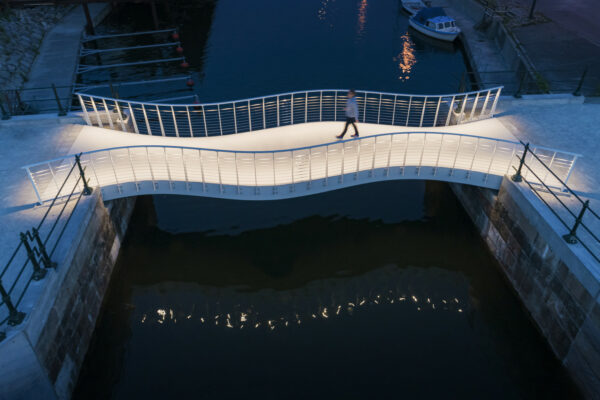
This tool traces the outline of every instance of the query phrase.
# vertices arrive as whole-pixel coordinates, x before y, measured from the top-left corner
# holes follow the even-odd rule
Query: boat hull
[[[426,26],[422,25],[417,22],[412,18],[410,18],[409,23],[412,28],[423,34],[436,39],[449,42],[453,42],[460,33],[461,32],[457,32],[449,33],[436,31],[426,27]]]

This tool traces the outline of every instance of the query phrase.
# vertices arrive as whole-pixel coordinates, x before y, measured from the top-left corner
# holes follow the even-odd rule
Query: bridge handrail
[[[469,183],[486,187],[499,187],[499,178],[508,173],[523,152],[523,147],[519,142],[474,135],[420,131],[388,133],[294,148],[270,150],[237,150],[171,145],[145,145],[123,146],[94,150],[80,154],[82,166],[91,168],[87,175],[92,179],[91,185],[105,188],[116,187],[117,192],[104,193],[106,199],[122,197],[121,187],[125,184],[132,195],[142,192],[157,193],[157,182],[167,181],[170,186],[183,181],[188,189],[190,184],[202,184],[202,195],[206,195],[206,187],[217,183],[221,191],[228,186],[255,188],[272,186],[275,194],[277,187],[291,186],[291,192],[295,192],[296,185],[306,182],[310,186],[316,180],[323,180],[326,187],[329,180],[336,177],[343,181],[345,175],[352,174],[356,177],[368,170],[370,176],[381,175],[381,167],[389,174],[390,169],[399,169],[403,173],[397,179],[434,179]],[[24,166],[40,203],[56,195],[57,181],[72,164],[72,155]],[[530,147],[531,151],[549,162],[553,172],[567,180],[579,155],[542,147]],[[541,179],[547,184],[560,189],[560,184],[547,173]],[[428,170],[431,177],[421,175],[420,171]],[[405,170],[413,170],[416,175],[405,174]],[[441,175],[443,170],[449,172],[448,176]],[[459,177],[457,171],[465,171]]]
[[[81,105],[86,123],[119,131],[160,136],[195,137],[226,135],[310,122],[341,121],[345,119],[344,110],[347,90],[337,89],[319,89],[304,91],[295,91],[229,101],[192,104],[170,104],[162,102],[145,102],[124,100],[81,93],[76,93]],[[371,91],[357,90],[358,122],[413,127],[428,127],[453,125],[493,117],[502,87],[496,87],[483,90],[441,95],[417,95]]]
[[[476,135],[451,132],[412,131],[408,132],[391,132],[340,140],[307,146],[291,148],[271,150],[235,150],[190,146],[162,145],[140,145],[120,146],[87,151],[80,154],[85,155],[101,152],[131,148],[172,148],[192,150],[213,151],[225,153],[254,154],[280,153],[305,150],[337,144],[387,136],[416,134],[433,135],[458,136],[487,140],[518,145],[522,144],[520,141]],[[571,156],[575,159],[583,157],[580,153],[569,152],[543,146],[531,145],[532,151],[539,150],[549,151],[563,154]],[[28,170],[29,168],[74,157],[75,153],[69,155],[63,156],[36,163],[29,164],[21,168]]]
[[[76,92],[75,95],[93,97],[100,100],[114,101],[115,100],[122,101],[134,104],[140,104],[156,106],[186,106],[193,107],[206,106],[221,105],[251,101],[274,97],[300,94],[316,92],[340,92],[347,93],[349,89],[311,89],[304,90],[284,92],[260,96],[232,100],[216,102],[196,103],[189,103],[167,104],[159,102],[154,102],[134,101],[118,99],[111,97],[106,97],[97,95],[93,95],[80,92]],[[376,91],[357,89],[356,94],[364,93],[371,94],[410,97],[424,97],[433,98],[469,95],[491,91],[496,91],[503,88],[503,86],[497,86],[492,88],[472,91],[442,94],[418,94],[400,93]]]

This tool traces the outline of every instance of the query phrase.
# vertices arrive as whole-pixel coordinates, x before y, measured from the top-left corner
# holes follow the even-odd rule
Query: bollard
[[[585,212],[589,206],[589,200],[586,200],[584,203],[582,208],[576,220],[574,225],[568,234],[564,235],[563,238],[566,242],[570,244],[574,244],[578,243],[578,240],[576,236],[576,232],[578,228],[582,221],[583,216]]]
[[[521,77],[517,91],[513,96],[513,97],[517,98],[521,98],[522,96],[521,92],[522,92],[523,87],[527,72],[525,71],[524,71]]]
[[[588,70],[588,69],[587,65],[584,70],[580,79],[577,87],[573,93],[574,96],[580,96],[581,94],[581,89],[585,78]]]
[[[0,102],[0,110],[2,114],[1,119],[2,120],[7,120],[11,118],[11,116],[10,114],[5,108],[1,101]]]
[[[19,324],[24,320],[25,314],[21,312],[19,312],[13,304],[8,293],[6,292],[0,280],[0,294],[3,301],[9,310],[8,325],[15,326]]]
[[[512,177],[511,175],[511,180],[515,182],[521,182],[522,180],[522,174],[521,176],[522,167],[524,163],[526,155],[529,150],[529,143],[527,143],[526,145],[525,143],[525,148],[519,164],[519,166],[516,173]]]
[[[21,232],[20,234],[20,238],[26,250],[28,258],[31,262],[34,270],[32,277],[33,280],[38,281],[44,278],[47,272],[46,270],[41,268],[37,259],[34,251],[29,243],[27,235]]]
[[[56,268],[57,264],[54,262],[52,262],[48,254],[47,253],[46,248],[42,241],[40,237],[39,232],[34,226],[32,229],[33,234],[33,238],[36,242],[41,256],[41,259],[43,263],[45,268]]]
[[[56,101],[58,106],[58,110],[59,110],[58,116],[64,116],[67,114],[65,110],[63,108],[58,95],[56,87],[53,83],[52,86],[52,87]]]
[[[84,170],[81,165],[80,159],[81,153],[79,155],[75,155],[76,161],[84,186],[83,194],[87,196],[90,195],[93,191],[93,189],[89,186],[87,181],[85,177]]]

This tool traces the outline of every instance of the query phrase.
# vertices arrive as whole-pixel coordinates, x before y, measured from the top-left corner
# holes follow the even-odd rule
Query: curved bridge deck
[[[504,175],[513,171],[524,148],[515,140],[474,135],[477,130],[495,135],[489,120],[461,126],[464,133],[441,132],[441,128],[431,128],[426,131],[414,131],[393,132],[397,127],[363,124],[359,126],[361,138],[335,141],[334,136],[341,128],[340,123],[322,123],[273,129],[231,136],[194,139],[152,137],[106,131],[95,128],[74,145],[74,152],[83,152],[81,159],[91,186],[101,187],[105,200],[147,194],[178,194],[254,200],[279,199],[306,195],[369,182],[398,179],[437,180],[469,184],[497,189]],[[41,202],[53,198],[59,193],[59,184],[75,161],[73,155],[26,167]],[[567,179],[577,155],[534,146],[533,151],[546,162],[559,177]],[[559,183],[540,166],[540,179],[552,186]]]

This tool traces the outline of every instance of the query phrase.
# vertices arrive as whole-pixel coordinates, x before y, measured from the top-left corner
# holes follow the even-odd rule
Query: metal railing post
[[[44,244],[41,240],[38,229],[34,227],[32,229],[32,236],[36,243],[40,253],[42,262],[43,262],[45,268],[56,268],[57,264],[58,263],[52,262],[47,252]]]
[[[522,167],[525,161],[525,158],[529,149],[529,144],[528,142],[525,146],[516,174],[515,173],[512,177],[511,175],[511,180],[515,182],[520,182],[522,181],[522,177],[521,173],[522,171]]]
[[[583,216],[585,212],[589,206],[589,200],[586,200],[583,205],[581,210],[575,222],[575,223],[569,233],[563,236],[563,238],[566,242],[570,244],[574,244],[578,243],[578,240],[576,236],[576,232],[578,228],[582,221]]]
[[[24,312],[19,312],[13,304],[10,298],[10,295],[6,292],[0,280],[0,294],[3,301],[9,310],[8,325],[13,326],[20,324],[23,320],[25,316]]]
[[[81,154],[77,155],[75,155],[76,162],[84,185],[83,195],[88,196],[92,194],[93,190],[88,184],[88,180],[86,180],[84,172],[84,170],[81,164],[80,159]]]
[[[20,234],[20,239],[26,250],[29,261],[31,261],[34,271],[32,275],[32,279],[36,281],[43,279],[47,272],[46,270],[41,268],[37,259],[36,255],[29,242],[27,235],[22,232]]]
[[[521,93],[523,88],[524,82],[526,78],[526,72],[524,72],[521,77],[517,91],[513,96],[516,98],[520,98],[522,97],[522,93]]]
[[[54,83],[52,83],[52,87],[56,102],[57,102],[59,113],[58,111],[58,116],[63,116],[67,115],[66,111],[63,108],[58,95],[56,87]]]
[[[2,120],[7,120],[11,118],[11,116],[9,112],[5,109],[2,103],[2,101],[0,101],[0,110],[2,114],[1,119]]]
[[[577,87],[573,93],[574,96],[580,96],[581,94],[581,89],[586,76],[588,70],[588,66],[586,66],[584,70],[580,79]]]

